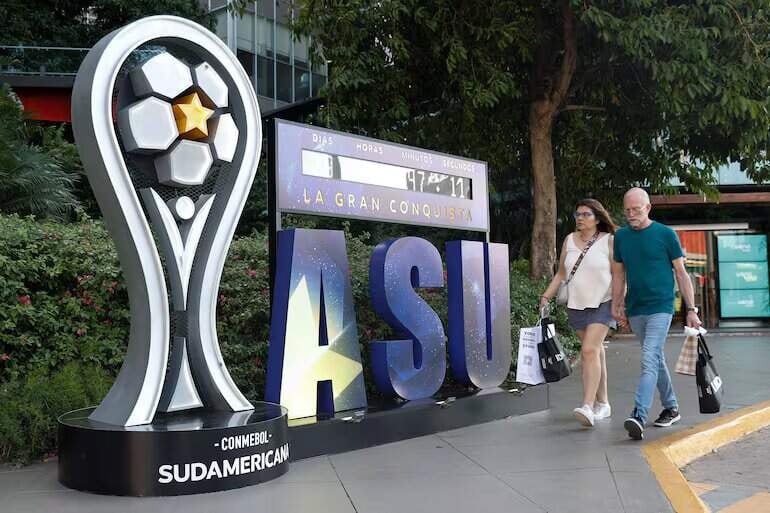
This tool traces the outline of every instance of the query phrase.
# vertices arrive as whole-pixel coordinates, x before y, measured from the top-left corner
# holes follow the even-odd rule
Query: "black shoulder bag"
[[[718,373],[711,354],[703,336],[699,334],[698,339],[696,370],[696,381],[698,390],[699,404],[700,412],[705,414],[718,413],[720,410],[724,392],[722,380]]]

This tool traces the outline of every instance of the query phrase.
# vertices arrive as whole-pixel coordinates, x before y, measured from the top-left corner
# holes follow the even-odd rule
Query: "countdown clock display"
[[[274,129],[274,158],[277,206],[279,211],[315,214],[483,231],[488,231],[487,164],[483,162],[385,141],[367,138],[276,119]]]
[[[359,158],[303,149],[302,154],[302,175],[312,176],[382,187],[388,187],[415,192],[437,194],[463,199],[472,199],[472,178],[465,176],[461,176],[383,163]]]

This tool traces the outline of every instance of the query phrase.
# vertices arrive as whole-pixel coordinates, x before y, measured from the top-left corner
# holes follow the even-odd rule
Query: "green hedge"
[[[32,409],[49,420],[66,410],[95,404],[120,368],[129,329],[128,298],[113,243],[101,222],[88,219],[72,224],[43,223],[30,218],[0,215],[0,409],[0,437],[15,424],[18,433],[0,446],[0,460],[27,459],[54,449],[52,436],[34,435],[40,443],[21,442]],[[218,301],[218,334],[223,355],[233,378],[246,396],[253,400],[260,399],[264,388],[269,330],[268,246],[266,234],[255,233],[233,241],[224,270]],[[356,312],[369,392],[375,394],[369,374],[367,341],[392,338],[393,333],[373,312],[368,295],[368,264],[374,244],[366,233],[353,236],[345,223],[347,247]],[[536,304],[546,283],[533,283],[528,277],[526,261],[512,263],[511,276],[512,334],[514,342],[514,360],[519,327],[533,325],[537,320]],[[32,400],[30,408],[22,408],[17,401],[5,402],[10,393],[24,398],[46,384],[44,376],[69,382],[62,390],[76,390],[78,382],[71,366],[74,361],[85,374],[101,373],[87,393],[71,393],[60,401],[41,403]],[[446,289],[421,290],[422,295],[446,323],[447,302]],[[563,312],[558,312],[557,325],[568,350],[575,351],[575,338],[569,334]]]
[[[129,321],[128,299],[112,241],[102,224],[88,220],[74,224],[39,223],[30,218],[20,218],[16,216],[0,216],[0,357],[6,359],[0,383],[11,377],[24,377],[35,369],[54,370],[71,361],[91,362],[113,374],[119,367],[124,353]]]
[[[62,413],[98,403],[108,390],[113,378],[103,370],[93,364],[85,364],[70,362],[58,370],[49,372],[41,368],[35,370],[24,377],[18,377],[4,383],[0,383],[0,461],[26,462],[39,458],[56,450],[57,417]]]

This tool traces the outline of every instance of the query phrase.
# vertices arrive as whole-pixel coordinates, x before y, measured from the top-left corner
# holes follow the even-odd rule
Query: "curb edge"
[[[735,441],[770,424],[770,401],[765,401],[730,413],[646,444],[642,448],[642,452],[658,482],[676,513],[710,513],[710,509],[693,490],[681,472],[680,468],[718,448]]]

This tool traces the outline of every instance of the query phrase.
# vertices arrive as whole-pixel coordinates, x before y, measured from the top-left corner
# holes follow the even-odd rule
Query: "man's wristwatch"
[[[699,308],[696,306],[691,306],[687,307],[687,312],[694,312],[696,315],[699,314]]]

